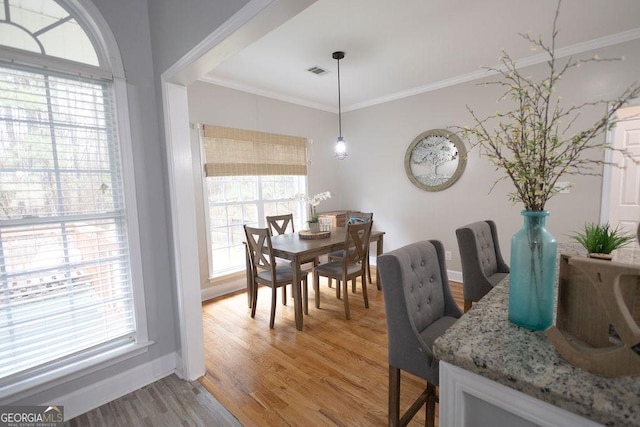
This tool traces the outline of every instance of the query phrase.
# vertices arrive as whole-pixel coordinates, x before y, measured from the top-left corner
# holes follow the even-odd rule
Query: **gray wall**
[[[155,72],[159,75],[179,60],[199,43],[212,33],[230,17],[247,4],[250,0],[150,0],[148,5],[149,19],[151,23],[151,32]]]

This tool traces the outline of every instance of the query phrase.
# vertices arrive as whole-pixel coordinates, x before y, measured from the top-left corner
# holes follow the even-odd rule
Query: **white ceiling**
[[[526,33],[549,40],[556,6],[556,0],[319,0],[296,16],[220,64],[201,79],[208,82],[332,112],[337,112],[337,85],[336,62],[331,53],[341,49],[346,55],[340,62],[342,106],[344,112],[423,92],[482,76],[482,66],[494,66],[499,64],[500,49],[504,48],[513,58],[529,63],[540,62],[542,56],[517,34]],[[572,54],[629,40],[640,38],[640,0],[563,0],[558,25],[557,47],[564,53]],[[331,71],[325,75],[317,76],[307,71],[313,65]]]

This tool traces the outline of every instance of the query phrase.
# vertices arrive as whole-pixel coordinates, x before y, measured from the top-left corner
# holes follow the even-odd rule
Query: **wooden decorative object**
[[[628,375],[640,375],[640,266],[600,260],[562,255],[560,261],[560,271],[556,325],[548,329],[546,334],[559,353],[572,364],[597,375],[608,377]]]
[[[310,231],[311,230],[303,230],[299,232],[299,237],[302,239],[307,239],[311,240],[316,239],[321,239],[330,237],[331,233],[330,231],[323,231],[315,233]]]
[[[341,211],[337,211],[319,212],[318,215],[320,217],[327,217],[331,219],[331,227],[345,227],[346,221],[346,209]]]

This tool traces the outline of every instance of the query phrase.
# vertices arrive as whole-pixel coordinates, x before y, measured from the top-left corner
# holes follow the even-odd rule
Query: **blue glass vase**
[[[545,228],[545,221],[550,212],[544,211],[521,211],[524,218],[524,225],[512,238],[509,283],[509,306],[508,315],[511,322],[517,325],[530,330],[545,330],[553,324],[554,293],[557,251],[557,243],[555,239]]]

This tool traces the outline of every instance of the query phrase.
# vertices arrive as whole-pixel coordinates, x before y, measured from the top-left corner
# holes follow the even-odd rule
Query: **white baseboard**
[[[458,271],[447,270],[448,279],[452,281],[458,282],[462,283],[463,282],[462,277],[463,279],[462,272]]]
[[[226,284],[223,283],[213,286],[201,289],[201,300],[205,301],[221,296],[232,293],[237,291],[246,289],[245,284],[231,283]],[[459,271],[447,270],[447,273],[449,280],[462,283],[462,272]],[[374,265],[371,266],[375,269]]]
[[[103,405],[165,377],[175,372],[176,366],[176,357],[175,352],[159,358],[83,388],[74,391],[68,394],[59,396],[50,402],[33,402],[37,405],[48,405],[52,403],[64,406],[65,421]]]
[[[205,301],[221,296],[235,292],[241,290],[246,290],[246,284],[230,283],[227,284],[219,284],[202,289],[201,290],[201,300]]]

